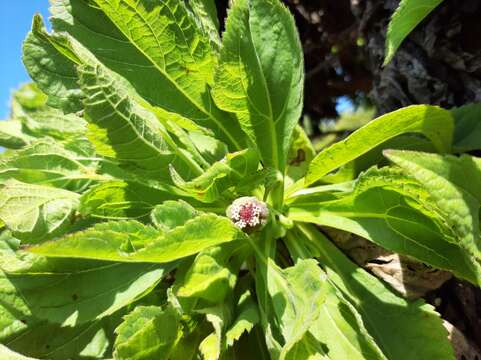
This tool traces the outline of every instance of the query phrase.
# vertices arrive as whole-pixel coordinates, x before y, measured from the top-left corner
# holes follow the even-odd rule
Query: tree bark
[[[352,0],[352,9],[358,21],[360,33],[367,39],[366,53],[370,70],[373,75],[373,86],[371,97],[378,108],[379,113],[385,113],[412,104],[424,104],[438,105],[447,108],[481,100],[481,24],[479,20],[481,15],[481,2],[477,0],[446,0],[420,24],[402,44],[391,63],[383,69],[385,34],[390,17],[399,4],[399,0]]]

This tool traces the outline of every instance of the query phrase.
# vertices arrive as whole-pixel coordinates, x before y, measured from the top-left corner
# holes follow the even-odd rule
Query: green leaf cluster
[[[451,273],[476,285],[481,285],[481,239],[479,226],[481,199],[481,160],[461,152],[481,149],[476,137],[478,105],[449,110],[427,105],[416,105],[380,116],[318,154],[298,121],[302,111],[304,70],[302,50],[292,15],[279,0],[232,0],[222,35],[214,0],[51,0],[52,32],[47,32],[40,16],[36,16],[24,43],[23,62],[35,83],[24,85],[13,95],[10,119],[0,123],[0,145],[8,149],[0,155],[0,352],[5,359],[205,359],[454,360],[454,354],[438,312],[421,299],[407,300],[382,281],[354,264],[324,234],[320,225],[355,234],[386,249]],[[247,229],[234,220],[232,212],[254,217],[254,208],[227,209],[238,198],[252,205],[262,201],[268,210],[254,227]]]

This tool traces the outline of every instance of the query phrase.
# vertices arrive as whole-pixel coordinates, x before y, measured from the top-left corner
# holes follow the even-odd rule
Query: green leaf
[[[13,103],[17,102],[25,109],[32,110],[36,110],[45,107],[48,98],[38,87],[36,83],[24,83],[13,93],[12,97]]]
[[[183,317],[189,320],[183,323],[183,335],[170,355],[170,360],[197,360],[199,355],[199,346],[202,340],[208,335],[211,330],[211,327],[205,319],[199,320],[200,316],[190,317]]]
[[[33,109],[29,109],[22,105],[21,105],[14,101],[12,105],[12,109],[14,117],[22,122],[26,131],[33,136],[40,137],[50,136],[60,140],[62,140],[78,136],[84,135],[86,131],[86,122],[80,117],[73,114],[63,114],[62,111],[49,107],[45,106]]]
[[[273,167],[283,171],[291,142],[292,134],[301,114],[303,93],[303,63],[302,50],[292,15],[280,2],[271,0],[258,0],[254,1],[241,0],[234,2],[229,12],[218,69],[217,68],[213,93],[214,101],[221,109],[235,114],[242,128],[257,148],[266,167]]]
[[[238,137],[241,133],[238,124],[227,117],[213,105],[208,86],[212,83],[213,72],[216,61],[209,39],[198,26],[187,10],[184,3],[176,0],[169,0],[158,3],[145,0],[139,2],[132,0],[97,0],[89,2],[66,0],[54,0],[51,8],[53,15],[52,21],[54,30],[68,32],[87,49],[103,64],[126,79],[135,88],[136,92],[152,105],[193,120],[200,125],[212,129],[223,140],[235,149],[243,149],[243,141]]]
[[[310,328],[310,332],[317,341],[328,347],[328,356],[330,360],[363,360],[367,359],[372,360],[388,360],[384,355],[366,329],[360,315],[357,311],[332,284],[328,284],[326,301],[322,304],[319,317]]]
[[[86,358],[91,359],[105,359],[112,344],[111,337],[116,320],[116,315],[105,319],[83,324],[75,327],[62,327],[44,322],[30,326],[29,329],[11,340],[6,342],[7,346],[21,353],[43,359],[61,360]]]
[[[80,83],[87,97],[85,104],[86,119],[89,123],[89,139],[95,146],[98,153],[104,156],[115,159],[129,170],[157,180],[170,180],[169,165],[173,166],[184,175],[190,175],[190,171],[186,167],[185,158],[177,151],[177,146],[169,142],[167,131],[157,120],[155,115],[140,106],[130,97],[128,92],[119,82],[115,81],[114,75],[99,66],[82,66],[80,70]],[[198,166],[191,171],[202,172]]]
[[[303,177],[306,173],[309,165],[312,160],[315,156],[315,151],[313,146],[309,138],[306,133],[301,126],[297,125],[294,130],[293,137],[293,141],[288,155],[287,164],[287,174],[292,180],[297,180]]]
[[[46,256],[55,257],[87,258],[92,259],[125,262],[140,262],[167,263],[188,256],[193,255],[209,247],[240,239],[244,236],[228,219],[211,214],[201,215],[174,229],[165,233],[156,235],[154,229],[146,227],[135,221],[100,223],[87,230],[69,235],[59,240],[49,242],[30,248],[29,251]]]
[[[0,287],[0,297],[13,309],[26,318],[42,319],[65,326],[74,326],[105,317],[130,304],[151,290],[171,268],[164,268],[151,264],[136,264],[102,263],[96,262],[83,269],[51,272],[20,272],[4,274],[3,282],[9,285]],[[12,303],[7,300],[14,294],[23,300]]]
[[[344,296],[357,310],[360,314],[367,330],[389,360],[419,359],[434,360],[455,360],[453,349],[447,337],[447,332],[442,324],[442,320],[431,305],[425,304],[423,300],[411,302],[402,298],[394,293],[383,282],[354,264],[316,229],[312,226],[301,225],[301,231],[297,233],[298,241],[307,245],[312,251],[309,256],[316,255],[325,268],[330,283],[340,290]]]
[[[64,232],[69,225],[74,211],[78,204],[78,195],[72,192],[60,189],[44,186],[28,184],[11,179],[0,185],[0,218],[12,232],[18,238],[28,243],[36,243],[56,236]]]
[[[479,120],[481,116],[481,103],[473,103],[457,108],[450,109],[455,121],[455,129],[453,143],[454,150],[461,153],[464,152],[481,149],[481,123]]]
[[[312,334],[308,332],[305,335],[302,340],[296,343],[289,351],[284,358],[286,360],[309,359],[307,360],[330,360],[330,358],[326,355],[324,346],[314,338]]]
[[[21,122],[15,118],[11,120],[0,120],[0,146],[7,148],[14,149],[18,149],[30,143],[34,139],[32,136],[25,133]]]
[[[151,219],[153,223],[158,229],[167,231],[175,228],[175,227],[184,225],[187,221],[197,216],[198,214],[196,210],[186,202],[181,200],[177,201],[166,201],[160,205],[156,206],[152,211],[151,215]]]
[[[231,322],[233,313],[233,302],[227,301],[216,306],[199,310],[197,312],[205,314],[207,321],[211,324],[214,329],[215,330],[201,342],[199,346],[199,351],[204,360],[218,360],[223,354],[224,347],[226,326]]]
[[[173,200],[178,198],[175,189],[167,186],[150,187],[141,183],[130,181],[109,181],[93,187],[83,194],[80,200],[79,212],[84,216],[90,216],[103,219],[116,219],[143,218],[149,215],[153,208],[157,205],[169,200]]]
[[[41,16],[37,14],[34,17],[31,31],[27,36],[23,45],[23,61],[29,74],[39,87],[43,91],[48,95],[48,105],[70,112],[78,111],[83,108],[82,103],[83,95],[77,84],[77,75],[74,60],[61,52],[58,44],[55,44],[55,40],[46,33]]]
[[[229,153],[221,160],[215,163],[210,167],[200,176],[188,182],[184,182],[175,175],[173,176],[174,182],[179,188],[190,194],[196,199],[200,201],[209,203],[231,197],[233,196],[227,192],[240,184],[245,187],[251,184],[244,182],[256,173],[259,166],[259,159],[257,153],[249,149],[234,153]]]
[[[433,154],[418,153],[406,151],[391,151],[384,152],[390,160],[402,168],[412,177],[419,181],[428,191],[447,225],[457,235],[450,241],[462,248],[465,252],[475,258],[474,262],[478,263],[481,256],[481,234],[479,224],[479,208],[481,204],[481,160],[465,155],[459,158],[451,156],[444,156]]]
[[[439,151],[449,153],[453,130],[453,122],[451,114],[447,111],[437,107],[424,105],[414,105],[384,115],[372,121],[349,136],[344,140],[334,144],[317,155],[311,163],[305,181],[305,185],[310,185],[337,168],[353,160],[386,141],[399,135],[407,133],[420,133],[430,139]]]
[[[325,276],[315,260],[299,260],[293,268],[281,269],[271,261],[268,262],[267,277],[268,289],[280,330],[285,342],[280,359],[289,358],[288,354],[295,349],[296,344],[304,342],[310,327],[316,322],[319,316],[319,309],[325,300],[326,293],[325,282]]]
[[[251,295],[248,291],[240,297],[237,307],[237,315],[235,319],[229,329],[225,334],[227,347],[233,346],[235,342],[239,340],[243,334],[251,332],[254,326],[258,324],[260,319],[258,308]]]
[[[224,299],[233,289],[237,280],[238,267],[230,263],[232,258],[245,258],[240,254],[241,250],[237,244],[233,244],[229,247],[227,243],[227,246],[218,246],[207,249],[198,254],[190,267],[182,278],[176,290],[176,295],[180,298],[196,298],[203,299],[212,303],[221,303]]]
[[[181,330],[178,315],[170,306],[164,309],[154,306],[137,306],[135,310],[126,316],[123,323],[116,330],[117,338],[115,344],[114,358],[120,360],[124,359],[133,360],[168,359],[169,355],[179,338]]]
[[[65,149],[62,145],[47,138],[35,142],[29,146],[15,152],[11,152],[9,156],[5,157],[0,160],[0,180],[5,181],[12,178],[26,183],[44,185],[49,185],[76,192],[81,192],[95,180],[100,177],[96,175],[96,162],[89,160],[84,160],[84,157],[72,151]]]
[[[386,53],[384,63],[386,66],[392,59],[396,51],[404,40],[416,27],[426,17],[439,5],[444,1],[442,0],[402,0],[392,17],[388,27],[386,39]]]
[[[477,260],[458,243],[454,239],[453,231],[445,225],[450,222],[434,208],[428,193],[423,189],[422,185],[395,170],[385,169],[380,170],[374,169],[360,177],[353,192],[341,197],[319,201],[319,197],[306,197],[293,203],[289,211],[289,218],[295,221],[308,222],[332,227],[356,234],[394,252],[410,256],[435,267],[451,271],[458,276],[477,284],[481,283],[481,267]]]

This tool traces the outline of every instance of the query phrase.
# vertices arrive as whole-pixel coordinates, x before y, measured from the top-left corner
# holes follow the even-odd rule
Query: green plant
[[[386,38],[386,53],[384,63],[385,66],[391,61],[400,45],[404,40],[435,8],[441,4],[444,0],[401,0],[399,5],[393,15],[388,27]]]
[[[194,359],[244,358],[249,359],[413,359],[434,360],[455,359],[439,314],[422,300],[406,301],[380,280],[352,263],[314,223],[357,234],[383,247],[452,273],[477,285],[481,284],[479,217],[481,198],[481,160],[467,155],[456,157],[447,153],[481,148],[477,137],[469,137],[477,130],[476,105],[451,111],[427,105],[412,106],[377,118],[341,141],[316,155],[305,132],[296,125],[301,113],[303,94],[303,63],[301,47],[291,14],[276,0],[236,0],[229,11],[224,34],[220,39],[213,0],[52,0],[52,34],[46,32],[38,15],[24,45],[24,62],[36,85],[24,85],[12,98],[12,119],[0,123],[0,144],[10,149],[0,156],[0,217],[3,229],[0,235],[0,328],[0,352],[13,359],[37,358]]]

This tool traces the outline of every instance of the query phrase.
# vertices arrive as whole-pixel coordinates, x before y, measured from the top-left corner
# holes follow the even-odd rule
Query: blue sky
[[[45,20],[48,16],[48,0],[0,0],[0,14],[2,14],[0,24],[0,107],[0,119],[7,117],[9,113],[8,103],[11,91],[17,87],[20,83],[29,81],[30,79],[21,61],[21,51],[22,43],[31,26],[31,21],[34,14],[38,12],[42,14]]]

